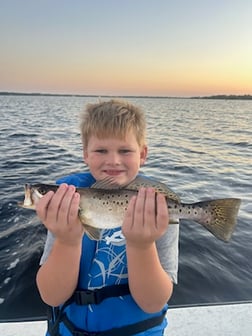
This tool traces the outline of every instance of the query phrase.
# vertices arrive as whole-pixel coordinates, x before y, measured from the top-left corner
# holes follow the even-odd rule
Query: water
[[[149,175],[157,178],[178,193],[183,201],[195,201],[208,198],[237,197],[242,199],[237,227],[230,242],[224,243],[216,239],[199,225],[185,221],[180,225],[179,283],[175,288],[170,304],[179,305],[215,303],[252,300],[252,247],[251,242],[252,220],[252,124],[252,101],[242,101],[134,98],[128,100],[141,106],[147,113],[149,154],[146,166],[141,170]],[[79,113],[87,102],[98,101],[93,97],[64,97],[0,96],[1,131],[0,136],[0,298],[0,320],[19,318],[37,318],[45,315],[45,306],[41,303],[35,284],[35,277],[45,238],[45,230],[33,212],[18,208],[16,202],[23,199],[23,185],[27,182],[53,183],[58,177],[86,169],[83,163],[79,130]]]

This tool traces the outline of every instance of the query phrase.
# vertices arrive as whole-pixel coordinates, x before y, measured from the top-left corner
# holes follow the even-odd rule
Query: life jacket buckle
[[[83,291],[78,291],[75,294],[75,302],[77,305],[81,305],[96,304],[98,303],[97,294],[96,290],[87,290]]]
[[[68,301],[68,304],[73,302],[77,304],[78,305],[99,304],[104,300],[111,297],[117,297],[126,295],[130,294],[130,292],[128,284],[126,283],[127,284],[122,284],[106,286],[92,290],[87,289],[81,290],[83,289],[77,290],[75,291],[72,296]]]

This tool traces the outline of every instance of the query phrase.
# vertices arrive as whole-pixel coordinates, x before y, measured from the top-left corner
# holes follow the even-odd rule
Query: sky
[[[223,94],[252,94],[252,0],[107,0],[0,0],[0,91],[100,95],[176,96],[181,97]]]

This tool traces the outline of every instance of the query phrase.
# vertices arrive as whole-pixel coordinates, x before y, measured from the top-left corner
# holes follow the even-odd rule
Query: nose
[[[120,155],[116,152],[112,152],[108,153],[108,154],[106,162],[107,161],[106,163],[109,165],[119,165],[120,163]]]

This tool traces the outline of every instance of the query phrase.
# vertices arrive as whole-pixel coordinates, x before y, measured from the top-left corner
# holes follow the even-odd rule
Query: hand
[[[84,233],[83,227],[78,217],[79,204],[80,200],[80,195],[76,192],[76,188],[71,185],[63,184],[59,186],[56,192],[50,191],[40,199],[36,206],[37,215],[46,227],[49,230],[55,235],[56,239],[62,243],[69,245],[76,245],[80,243],[82,239],[83,231]]]
[[[126,239],[127,244],[139,248],[143,248],[148,247],[165,233],[166,229],[167,229],[169,220],[167,204],[165,197],[161,193],[156,194],[154,188],[141,188],[139,191],[137,196],[132,197],[129,204],[124,220],[122,228],[123,233]]]

